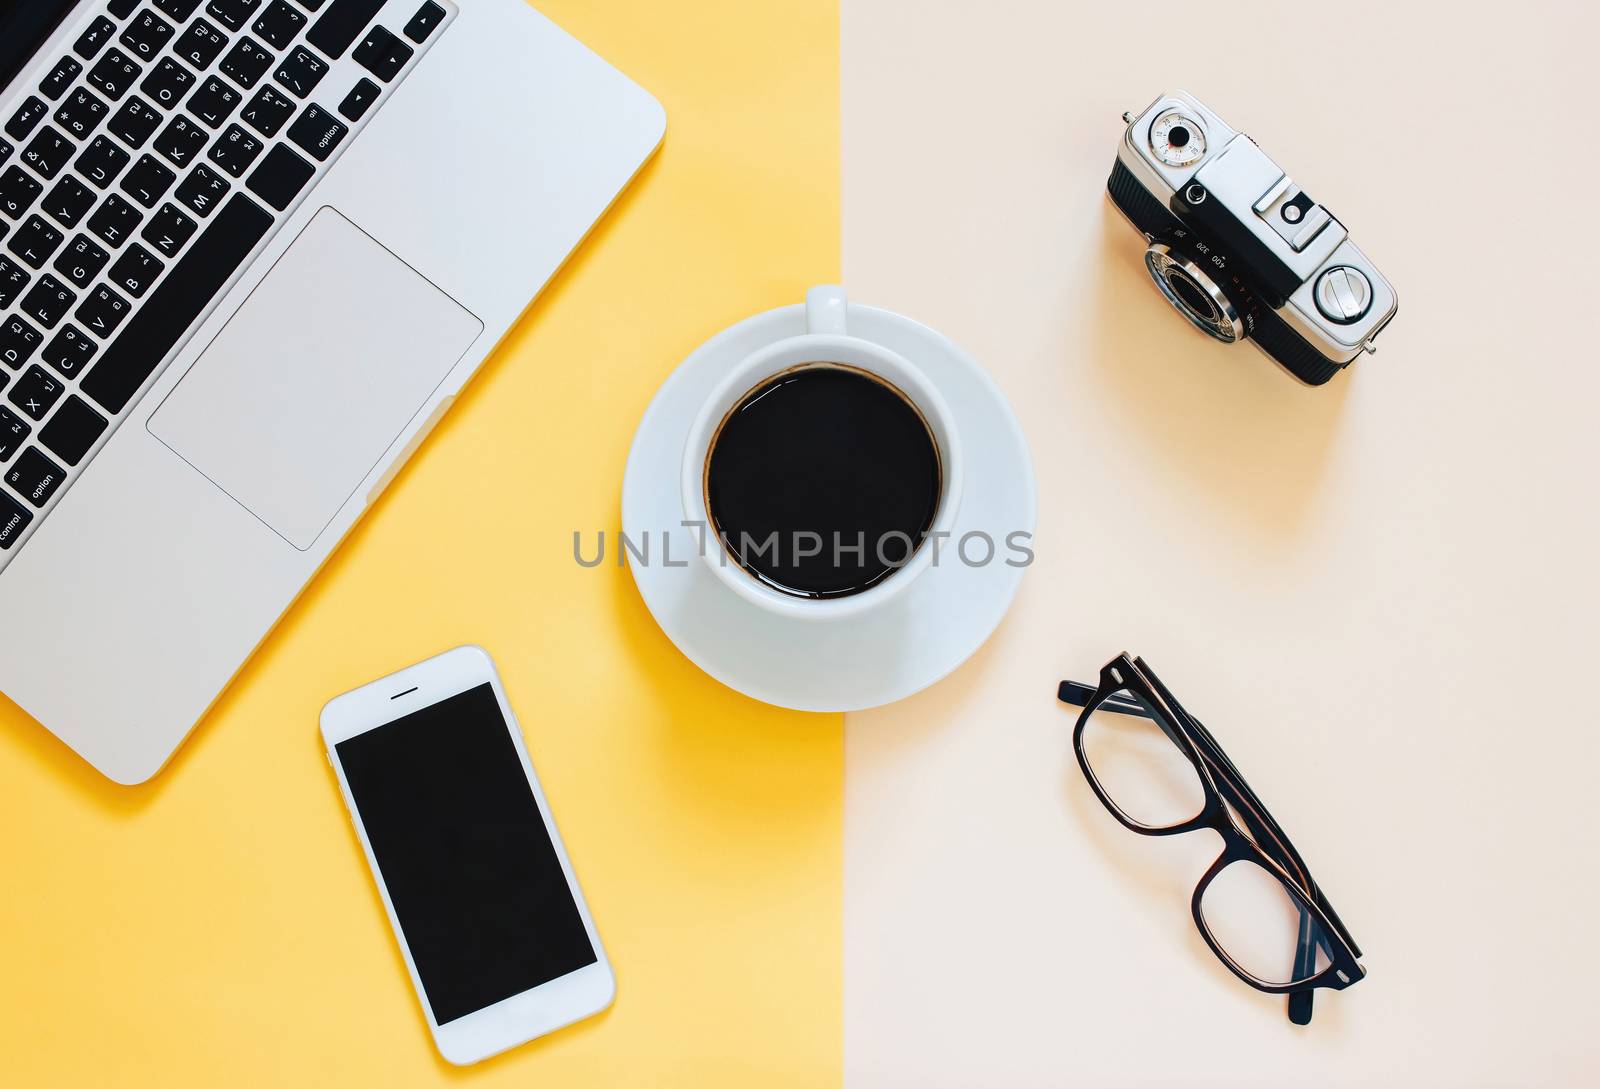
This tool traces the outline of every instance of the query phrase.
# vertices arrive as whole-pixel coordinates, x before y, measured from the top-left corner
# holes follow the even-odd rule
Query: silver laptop
[[[155,774],[503,335],[661,141],[665,115],[652,97],[519,0],[0,0],[0,634],[0,689],[111,780],[135,784]]]

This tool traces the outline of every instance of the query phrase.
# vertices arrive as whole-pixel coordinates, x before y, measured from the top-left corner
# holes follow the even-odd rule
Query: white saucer
[[[808,711],[853,711],[893,702],[936,682],[965,661],[992,633],[1010,605],[1025,569],[1003,562],[1018,555],[1005,544],[1008,533],[1035,531],[1036,503],[1033,469],[1022,431],[1003,394],[976,362],[953,342],[925,326],[889,311],[851,303],[847,315],[849,333],[893,349],[917,365],[950,404],[964,449],[965,480],[957,527],[932,566],[902,595],[861,617],[827,621],[786,620],[747,602],[720,582],[695,551],[700,530],[682,527],[679,473],[689,427],[705,399],[733,365],[773,341],[806,333],[805,307],[793,305],[754,316],[718,334],[691,354],[664,383],[640,422],[627,463],[622,496],[623,531],[632,542],[650,539],[649,564],[629,561],[641,596],[668,638],[705,672],[737,691],[768,703]],[[976,568],[961,561],[956,542],[968,532],[983,531],[996,543],[994,560]],[[982,541],[974,538],[966,553],[974,561],[982,559]],[[669,554],[675,567],[662,563],[663,536],[670,536]]]

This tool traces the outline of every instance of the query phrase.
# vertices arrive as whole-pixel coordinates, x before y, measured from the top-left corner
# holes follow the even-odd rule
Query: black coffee
[[[821,365],[787,371],[754,388],[732,411],[713,440],[706,467],[705,490],[713,531],[719,534],[733,560],[761,580],[786,593],[815,598],[837,597],[865,591],[903,566],[935,519],[942,484],[938,446],[922,416],[898,390],[857,370]]]

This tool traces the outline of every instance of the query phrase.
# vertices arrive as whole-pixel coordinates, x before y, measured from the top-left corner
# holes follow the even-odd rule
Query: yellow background
[[[704,337],[752,312],[799,300],[806,286],[839,278],[838,12],[836,3],[545,0],[541,9],[661,98],[670,116],[665,147],[533,308],[161,776],[133,790],[107,783],[7,701],[0,700],[0,1086],[418,1086],[470,1080],[477,1085],[835,1085],[841,1080],[841,718],[780,712],[723,689],[679,655],[654,625],[623,567],[578,568],[570,536],[618,528],[620,481],[632,431],[659,382]],[[482,643],[496,658],[619,977],[618,1003],[602,1017],[461,1072],[438,1059],[320,748],[315,718],[328,697],[466,640]]]

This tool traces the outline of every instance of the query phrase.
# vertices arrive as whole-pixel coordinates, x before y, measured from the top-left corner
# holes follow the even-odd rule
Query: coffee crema
[[[937,514],[943,485],[939,446],[925,418],[905,394],[884,379],[853,366],[814,361],[788,369],[757,384],[726,414],[711,442],[704,470],[704,492],[712,528],[732,559],[757,579],[783,592],[805,598],[831,598],[861,593],[894,574],[920,547]]]

